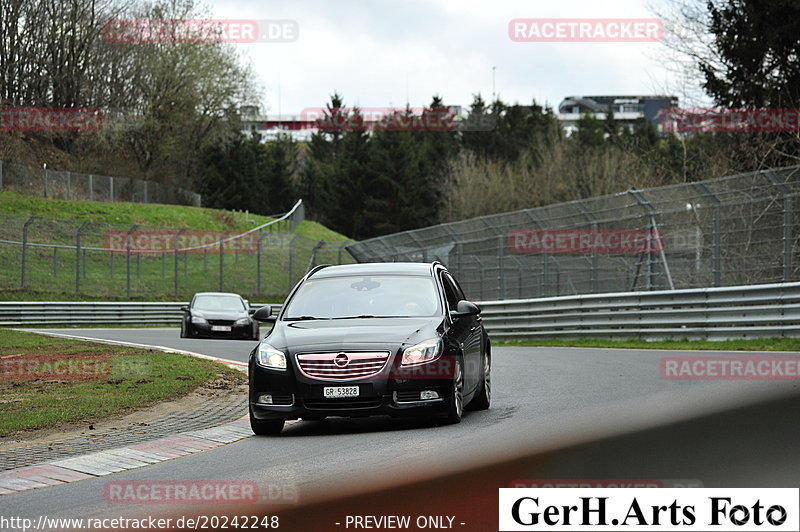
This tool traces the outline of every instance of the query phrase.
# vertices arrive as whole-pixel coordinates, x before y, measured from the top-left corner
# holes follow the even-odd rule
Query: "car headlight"
[[[402,355],[401,366],[408,366],[426,363],[435,360],[441,353],[441,341],[437,338],[432,338],[405,349]]]
[[[206,319],[201,317],[197,317],[193,316],[190,321],[194,324],[198,324],[207,325],[208,323]]]
[[[256,360],[258,364],[264,367],[275,369],[285,370],[287,366],[285,353],[265,343],[261,343],[258,348]]]
[[[251,324],[250,323],[250,319],[248,318],[242,318],[237,320],[236,319],[235,325],[239,326],[243,326]]]

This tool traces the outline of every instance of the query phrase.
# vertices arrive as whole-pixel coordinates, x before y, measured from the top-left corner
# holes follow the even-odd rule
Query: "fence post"
[[[67,176],[67,199],[70,200],[72,199],[71,188],[71,173],[72,172],[68,171],[66,172]]]
[[[146,180],[144,180],[144,203],[148,203],[148,181]]]
[[[792,262],[792,252],[793,242],[792,233],[793,209],[791,192],[787,186],[781,182],[772,170],[766,170],[764,173],[775,187],[779,190],[783,198],[783,282],[791,282]]]
[[[126,238],[126,290],[127,298],[130,299],[131,293],[130,265],[131,253],[131,245],[132,241],[131,236],[133,232],[137,229],[138,225],[134,224],[128,232]]]
[[[115,195],[114,192],[114,178],[113,176],[109,176],[110,182],[109,181],[110,186],[110,190],[109,194],[110,196],[109,200],[110,202],[114,202]]]
[[[338,251],[338,264],[341,265],[342,263],[343,253],[342,253],[344,248],[349,242],[350,241],[345,241],[339,246]]]
[[[696,182],[691,184],[701,195],[712,202],[714,207],[713,222],[713,254],[712,263],[713,285],[716,287],[721,285],[721,201],[701,182]]]
[[[224,291],[224,239],[226,239],[229,232],[225,232],[222,239],[220,239],[219,244],[219,291],[222,292]]]
[[[655,274],[655,262],[652,258],[656,251],[653,251],[652,242],[653,233],[658,234],[656,219],[657,212],[649,202],[632,186],[628,191],[644,209],[646,214],[649,219],[649,232],[647,240],[648,248],[647,252],[648,256],[647,281],[647,290],[654,290],[653,278]],[[658,238],[658,248],[667,279],[670,290],[674,290],[674,286],[666,259],[662,242],[659,234]]]
[[[26,289],[27,252],[28,230],[31,223],[35,220],[36,216],[32,216],[23,224],[22,247],[22,259],[21,282],[21,288]]]
[[[76,236],[76,294],[80,294],[81,266],[81,237],[82,233],[86,228],[90,222],[84,222],[77,231]]]
[[[262,260],[263,239],[269,235],[265,231],[259,238],[257,244],[257,295],[261,295],[262,284],[261,282]]]
[[[178,259],[179,241],[180,237],[186,230],[186,228],[181,228],[175,236],[174,245],[174,291],[176,298],[178,295],[179,286],[178,277]]]
[[[591,289],[592,293],[598,293],[598,255],[595,246],[592,246],[591,261]],[[591,230],[593,234],[596,234],[598,227],[597,218],[583,206],[581,202],[576,202],[575,205],[587,219],[590,223]]]
[[[44,170],[44,197],[48,197],[48,176],[47,165],[45,162],[43,166]]]
[[[93,202],[93,175],[89,173],[88,177],[89,195],[89,200]]]
[[[299,238],[300,235],[295,235],[291,240],[289,246],[289,258],[288,279],[289,289],[291,290],[293,283],[292,284],[293,276],[293,265],[294,245],[295,241]]]
[[[53,251],[53,273],[54,277],[57,277],[58,273],[58,248],[54,246]]]

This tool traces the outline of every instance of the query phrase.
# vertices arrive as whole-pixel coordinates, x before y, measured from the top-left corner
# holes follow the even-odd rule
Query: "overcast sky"
[[[527,43],[513,42],[508,36],[508,22],[517,18],[653,18],[645,0],[308,0],[208,0],[214,18],[253,19],[293,19],[299,24],[299,38],[293,43],[258,43],[237,45],[251,62],[265,93],[261,111],[271,114],[299,114],[304,108],[323,107],[335,90],[342,94],[346,103],[369,107],[428,105],[434,93],[442,96],[446,104],[468,106],[477,92],[490,99],[492,92],[492,66],[496,67],[495,84],[498,95],[506,102],[528,104],[532,99],[555,107],[568,95],[659,94],[672,91],[674,85],[659,53],[662,43]]]

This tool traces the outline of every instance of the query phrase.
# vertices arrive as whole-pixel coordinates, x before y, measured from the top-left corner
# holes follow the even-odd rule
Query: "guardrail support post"
[[[35,220],[36,216],[32,216],[24,223],[22,233],[22,251],[21,288],[26,290],[27,280],[26,276],[27,268],[28,229],[34,220]]]
[[[84,222],[77,231],[76,236],[76,294],[80,294],[81,267],[81,239],[82,233],[86,228],[89,224],[89,222]]]
[[[93,201],[93,175],[89,173],[88,178],[89,197],[89,201]]]
[[[717,287],[721,285],[721,201],[701,182],[696,182],[691,184],[702,196],[712,202],[714,210],[713,219],[713,253],[712,264],[713,286]]]

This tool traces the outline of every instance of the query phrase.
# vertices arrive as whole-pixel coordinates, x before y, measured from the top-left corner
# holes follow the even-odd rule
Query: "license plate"
[[[229,326],[225,326],[215,325],[211,327],[212,332],[213,331],[225,332],[229,332],[231,331],[231,327]]]
[[[324,397],[329,398],[336,398],[357,397],[359,394],[359,386],[349,386],[347,387],[324,387],[323,391]]]

